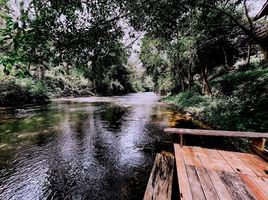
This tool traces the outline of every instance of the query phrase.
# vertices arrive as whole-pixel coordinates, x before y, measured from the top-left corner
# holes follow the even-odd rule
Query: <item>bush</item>
[[[179,107],[182,108],[197,107],[201,105],[203,103],[205,103],[205,98],[207,97],[202,96],[195,92],[191,91],[185,91],[187,92],[182,92],[175,96],[171,96],[164,98],[164,101],[173,102]]]
[[[46,94],[42,91],[41,90],[32,90],[22,86],[15,84],[17,83],[11,82],[7,82],[5,83],[1,83],[0,88],[0,106],[23,106],[26,104],[44,104],[48,102],[48,98]],[[37,83],[35,87],[40,87]]]
[[[223,95],[219,95],[210,97],[206,96],[202,96],[195,92],[183,92],[175,96],[171,96],[164,99],[164,101],[175,103],[178,107],[186,111],[190,111],[193,115],[197,116],[205,121],[210,123],[214,127],[218,129],[229,130],[254,131],[268,131],[268,107],[267,109],[268,95],[267,82],[263,80],[258,80],[245,85],[242,80],[240,87],[237,84],[237,89],[233,91],[230,91],[231,95],[229,96]]]

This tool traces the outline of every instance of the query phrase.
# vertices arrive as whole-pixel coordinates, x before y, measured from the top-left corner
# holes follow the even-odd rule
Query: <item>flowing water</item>
[[[159,97],[153,93],[138,93],[117,97],[99,97],[64,99],[56,100],[45,107],[32,107],[21,109],[0,109],[0,199],[28,200],[43,199],[88,199],[92,200],[107,199],[142,199],[151,170],[155,154],[165,148],[163,144],[168,144],[170,137],[163,132],[164,127],[194,127],[199,125],[188,117],[174,111],[172,107],[158,102]]]

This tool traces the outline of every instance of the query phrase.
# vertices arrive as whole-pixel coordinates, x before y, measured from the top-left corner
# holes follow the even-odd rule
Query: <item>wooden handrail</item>
[[[268,138],[268,133],[252,132],[248,132],[230,131],[212,130],[195,129],[191,129],[173,128],[167,128],[163,130],[168,133],[179,134],[188,135],[192,135],[209,136],[213,136],[232,137],[236,137],[253,138]]]
[[[268,160],[268,150],[265,149],[265,144],[268,137],[268,133],[252,132],[229,131],[213,130],[193,129],[172,128],[165,128],[163,131],[167,133],[178,134],[180,135],[180,145],[183,146],[184,142],[183,135],[207,136],[230,137],[234,137],[249,138],[251,141],[250,145],[251,147],[252,152],[253,151],[267,160]]]

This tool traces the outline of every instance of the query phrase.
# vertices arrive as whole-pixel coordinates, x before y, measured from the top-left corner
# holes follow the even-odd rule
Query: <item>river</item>
[[[186,116],[176,112],[172,107],[159,102],[159,96],[153,93],[136,93],[123,96],[109,97],[98,97],[63,99],[56,100],[44,107],[32,107],[20,109],[0,109],[0,199],[28,200],[47,199],[88,199],[92,200],[107,199],[142,199],[151,170],[155,154],[167,147],[172,138],[163,132],[164,127],[193,127],[197,126],[193,120]]]

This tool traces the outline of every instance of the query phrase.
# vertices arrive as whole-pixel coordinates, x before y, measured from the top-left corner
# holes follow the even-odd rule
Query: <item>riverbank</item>
[[[32,78],[26,78],[18,79],[14,78],[3,80],[0,84],[0,107],[24,107],[28,105],[44,105],[48,103],[53,99],[64,98],[91,97],[101,95],[93,93],[93,88],[87,81],[83,82],[81,79],[77,82],[69,81],[63,79],[59,79],[47,77],[43,80],[36,80]],[[129,92],[134,92],[132,91],[122,91],[121,93],[114,91],[116,93],[113,95],[122,95]],[[111,93],[106,94],[101,96],[111,96]]]
[[[0,84],[0,107],[23,107],[23,106],[31,104],[36,105],[44,105],[48,103],[49,101],[49,97],[41,90],[32,90],[26,87],[21,86],[16,84],[13,82],[5,82]]]
[[[59,75],[57,76],[49,74],[41,79],[32,76],[22,77],[16,77],[14,74],[6,76],[0,69],[0,107],[22,107],[31,104],[40,105],[47,104],[50,99],[61,98],[73,98],[82,97],[103,96],[124,95],[128,93],[144,91],[149,90],[144,85],[144,87],[140,84],[134,83],[125,87],[119,84],[115,84],[115,82],[110,82],[108,87],[106,84],[102,87],[106,88],[105,92],[103,93],[94,89],[93,84],[90,80],[81,75],[74,74],[67,76]]]
[[[264,68],[257,68],[244,71],[239,71],[227,74],[212,81],[211,83],[213,92],[213,96],[208,96],[202,95],[196,90],[182,92],[176,95],[166,97],[161,99],[162,101],[176,105],[177,108],[185,112],[187,112],[201,120],[207,122],[217,129],[226,130],[253,131],[257,131],[264,132],[268,131],[268,84],[267,86],[268,78],[268,70]]]

